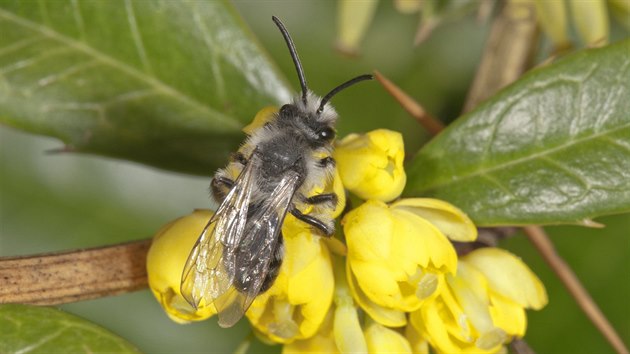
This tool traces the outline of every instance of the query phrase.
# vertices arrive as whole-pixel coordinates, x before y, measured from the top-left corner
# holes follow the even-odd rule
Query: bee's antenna
[[[280,30],[284,38],[290,52],[293,61],[296,68],[302,91],[302,99],[305,106],[307,102],[307,86],[305,77],[303,69],[293,42],[286,28],[282,22],[276,17],[272,15],[272,19],[277,26]]]
[[[373,80],[373,75],[368,74],[364,74],[356,77],[341,84],[333,89],[321,99],[319,107],[317,111],[318,114],[322,112],[326,103],[336,94],[342,90],[350,86],[362,81],[369,80]]]

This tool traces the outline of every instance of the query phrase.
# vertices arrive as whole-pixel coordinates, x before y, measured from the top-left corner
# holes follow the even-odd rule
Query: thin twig
[[[537,226],[527,226],[522,229],[544,259],[560,279],[582,310],[606,339],[613,347],[618,354],[628,354],[628,351],[620,337],[584,287],[570,267],[557,253],[552,243],[542,228]]]
[[[54,305],[120,294],[145,288],[147,284],[146,257],[151,240],[142,240],[123,244],[64,252],[43,254],[20,257],[10,257],[0,258],[0,303],[18,303],[42,305]]]
[[[535,351],[521,338],[514,338],[510,343],[510,348],[513,353],[518,354],[535,354]]]
[[[397,100],[402,107],[419,123],[432,135],[437,135],[444,127],[442,123],[427,112],[417,101],[412,98],[401,89],[379,72],[375,70],[373,75],[392,97]]]

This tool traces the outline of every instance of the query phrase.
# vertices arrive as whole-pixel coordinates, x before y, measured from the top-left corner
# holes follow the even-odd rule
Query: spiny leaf
[[[28,131],[60,138],[68,145],[67,150],[95,153],[128,159],[178,171],[207,174],[225,163],[227,153],[233,150],[243,138],[240,128],[250,121],[256,112],[266,105],[286,102],[290,95],[278,72],[257,44],[229,3],[222,1],[169,1],[165,0],[125,1],[18,1],[0,0],[0,122]]]
[[[78,317],[53,308],[22,305],[16,304],[1,304],[0,311],[0,353],[133,353],[139,353],[138,349],[123,339],[105,329]]]
[[[478,225],[574,223],[584,223],[587,219],[606,214],[630,211],[630,55],[630,39],[604,48],[583,51],[546,67],[534,70],[456,122],[422,149],[411,163],[406,195],[429,195],[452,202],[469,214]]]

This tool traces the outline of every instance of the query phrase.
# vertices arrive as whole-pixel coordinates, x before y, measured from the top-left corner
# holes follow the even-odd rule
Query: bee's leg
[[[283,237],[282,233],[279,233],[278,241],[274,249],[273,254],[273,258],[269,261],[268,271],[265,277],[262,285],[259,291],[259,294],[266,292],[273,284],[279,273],[283,259],[284,252]]]
[[[338,202],[338,196],[334,193],[327,193],[325,194],[321,194],[306,198],[305,197],[305,202],[312,205],[317,205],[327,203],[329,203],[335,208]]]
[[[298,219],[322,231],[326,237],[331,237],[334,233],[334,225],[330,224],[327,224],[323,221],[309,215],[304,214],[295,207],[293,207],[290,211],[292,215],[293,215]]]
[[[224,176],[216,175],[211,182],[211,189],[213,196],[217,202],[222,202],[229,191],[234,185],[234,181],[229,178]]]

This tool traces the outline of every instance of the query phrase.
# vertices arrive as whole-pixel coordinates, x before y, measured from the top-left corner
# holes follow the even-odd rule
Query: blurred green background
[[[57,140],[31,136],[0,125],[0,256],[13,256],[111,244],[150,237],[161,225],[196,208],[209,208],[208,188],[210,179],[170,173],[128,162],[93,156],[47,152],[63,145]],[[336,3],[332,1],[266,2],[234,1],[238,10],[294,88],[299,87],[293,66],[281,36],[271,21],[272,14],[281,18],[291,33],[300,54],[311,90],[321,94],[351,77],[378,69],[425,105],[429,111],[447,122],[457,117],[479,60],[488,26],[475,21],[474,15],[438,27],[430,39],[418,47],[411,46],[418,22],[417,16],[397,13],[387,1],[381,3],[363,44],[361,58],[346,58],[333,51],[336,26]],[[214,320],[184,326],[175,324],[168,319],[147,289],[136,293],[60,306],[65,310],[87,318],[117,333],[148,353],[199,352],[230,353],[250,332],[245,322],[230,329],[220,329]],[[630,215],[617,215],[596,220],[607,225],[605,229],[590,229],[568,226],[547,228],[558,248],[626,342],[630,340]],[[613,351],[586,318],[524,237],[518,236],[504,242],[504,246],[523,258],[543,280],[549,293],[550,304],[541,312],[529,312],[529,328],[526,340],[539,353],[609,353]],[[360,85],[335,97],[334,102],[341,116],[338,127],[341,136],[350,132],[385,127],[403,131],[408,152],[415,151],[428,138],[421,128],[375,83]],[[267,347],[257,342],[250,352],[279,351],[279,347]]]

